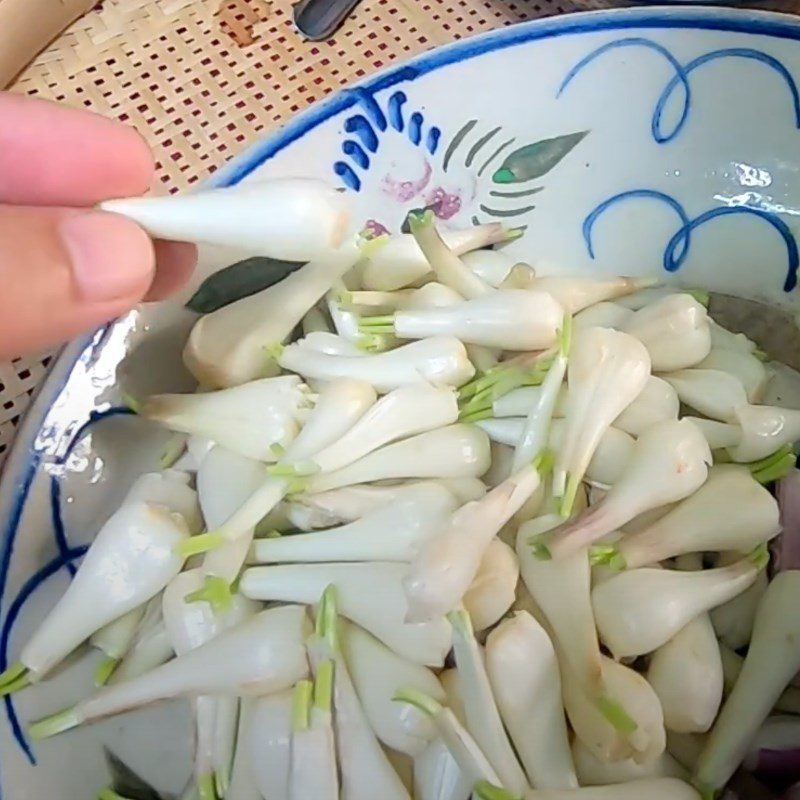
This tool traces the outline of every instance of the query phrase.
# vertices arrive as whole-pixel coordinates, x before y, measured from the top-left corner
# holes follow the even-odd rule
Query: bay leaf
[[[161,794],[127,765],[114,753],[107,748],[104,748],[105,759],[112,778],[111,784],[114,792],[129,800],[174,800],[172,796]]]
[[[222,269],[206,278],[186,305],[191,310],[205,314],[216,310],[236,301],[252,295],[277,283],[305,264],[298,262],[291,262],[259,256],[245,259]]]

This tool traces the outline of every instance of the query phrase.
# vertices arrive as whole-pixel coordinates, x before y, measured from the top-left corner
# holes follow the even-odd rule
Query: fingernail
[[[67,217],[60,223],[59,232],[70,259],[73,281],[77,292],[81,298],[89,302],[101,302],[143,296],[153,279],[155,258],[152,243],[143,230],[125,218],[109,213],[92,211]]]

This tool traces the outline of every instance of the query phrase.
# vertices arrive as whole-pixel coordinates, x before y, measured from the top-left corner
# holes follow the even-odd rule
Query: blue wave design
[[[743,206],[714,208],[703,213],[694,218],[690,218],[681,204],[674,198],[658,190],[646,189],[636,189],[617,194],[600,203],[586,217],[582,226],[583,237],[590,257],[595,260],[595,252],[592,234],[594,224],[603,213],[613,206],[625,200],[646,198],[659,200],[673,210],[680,217],[681,227],[670,239],[664,251],[663,265],[666,272],[677,272],[688,256],[692,232],[701,226],[717,218],[734,215],[751,215],[763,220],[771,226],[781,237],[786,245],[788,266],[783,288],[787,292],[792,291],[797,285],[800,256],[796,240],[791,230],[777,214],[760,209]]]
[[[351,158],[357,165],[363,169],[368,169],[370,162],[369,157],[359,144],[352,140],[346,140],[342,145],[342,149],[345,155]]]
[[[415,112],[411,117],[408,129],[408,136],[411,142],[417,147],[421,141],[421,132],[423,121],[423,115],[419,112]]]
[[[433,127],[429,129],[426,139],[426,147],[432,155],[436,153],[439,143],[441,135],[440,129],[436,127]]]
[[[362,143],[369,151],[373,153],[377,151],[379,141],[377,135],[367,119],[362,115],[358,114],[347,119],[344,124],[344,130],[348,133],[357,135],[361,139]]]
[[[625,37],[602,45],[584,57],[568,71],[555,96],[559,98],[580,72],[602,55],[612,50],[631,47],[642,47],[656,52],[669,62],[675,72],[657,100],[651,121],[651,133],[656,143],[663,144],[672,141],[682,130],[690,113],[692,94],[689,77],[693,71],[706,64],[725,58],[739,58],[751,60],[764,64],[782,78],[790,92],[796,128],[800,129],[800,94],[795,81],[788,69],[776,58],[760,50],[740,47],[714,50],[683,64],[664,46],[646,37]],[[683,105],[678,119],[671,130],[665,131],[662,124],[662,117],[667,104],[678,87],[683,88]]]
[[[5,670],[9,664],[7,656],[10,637],[18,617],[26,603],[47,580],[66,566],[74,566],[74,562],[83,556],[88,549],[86,545],[61,553],[31,576],[23,585],[10,605],[0,633],[0,669]],[[4,700],[7,717],[14,737],[31,765],[36,765],[36,760],[17,715],[12,696],[7,696]]]
[[[422,111],[414,111],[406,121],[403,110],[408,101],[406,93],[397,89],[387,100],[385,113],[371,92],[362,89],[348,90],[356,99],[362,113],[353,114],[344,121],[344,129],[346,133],[355,135],[361,142],[361,146],[349,139],[341,146],[347,159],[333,163],[333,170],[347,189],[360,192],[361,183],[358,171],[367,172],[370,167],[370,160],[363,148],[372,153],[376,153],[380,145],[381,135],[390,125],[396,132],[404,133],[414,147],[423,146],[432,156],[436,153],[441,137],[441,130],[435,126],[425,127],[425,120]]]
[[[57,474],[50,474],[50,514],[54,539],[58,552],[57,556],[26,581],[10,605],[0,633],[0,670],[6,669],[9,663],[8,656],[10,638],[17,619],[28,600],[45,581],[62,569],[66,569],[71,578],[75,576],[77,569],[74,563],[88,550],[87,546],[72,547],[69,542],[62,511],[61,477]],[[78,444],[96,423],[114,416],[133,414],[132,410],[124,406],[112,406],[105,409],[91,412],[87,421],[80,425],[71,436],[64,449],[53,461],[55,466],[64,466]],[[29,762],[33,765],[37,763],[18,718],[13,696],[4,698],[6,715],[14,738]]]
[[[77,445],[90,429],[94,425],[98,422],[114,416],[134,414],[132,410],[125,406],[112,406],[105,409],[91,412],[87,421],[77,429],[68,442],[63,452],[54,459],[54,465],[61,467],[65,465]],[[50,477],[50,512],[55,542],[59,552],[62,556],[71,550],[62,516],[61,505],[61,487],[60,478],[53,473]],[[66,562],[65,567],[70,574],[74,577],[76,569],[72,562]]]
[[[402,132],[405,124],[402,114],[402,107],[407,101],[407,97],[405,93],[401,91],[396,91],[390,98],[387,105],[387,109],[389,116],[390,123],[395,130]]]
[[[65,526],[63,521],[61,507],[61,480],[51,475],[50,484],[50,513],[53,530],[54,538],[60,555],[63,556],[70,551],[68,539]],[[76,568],[72,562],[67,561],[64,566],[73,578],[76,573]]]
[[[340,161],[335,163],[333,168],[335,173],[341,178],[346,187],[356,192],[360,190],[361,186],[361,180],[351,166],[343,162]]]
[[[629,199],[641,199],[646,198],[658,200],[670,206],[680,218],[682,225],[682,229],[687,227],[690,222],[689,218],[680,203],[665,193],[656,190],[646,189],[638,189],[620,193],[609,198],[598,205],[585,219],[582,226],[582,232],[590,258],[595,259],[595,252],[592,237],[592,231],[595,222],[606,210],[620,202]],[[676,257],[677,263],[676,269],[685,259],[690,243],[690,232],[687,231],[684,241],[684,246],[681,253]]]
[[[681,264],[674,258],[674,252],[684,237],[688,239],[690,232],[709,221],[720,217],[743,214],[757,217],[763,220],[773,227],[783,239],[787,249],[788,268],[783,287],[785,292],[791,292],[797,284],[797,273],[800,262],[796,240],[790,229],[782,219],[774,213],[744,206],[736,207],[724,207],[712,209],[700,215],[675,234],[667,245],[664,256],[664,268],[669,271],[676,271]]]
[[[385,131],[387,126],[387,121],[383,111],[371,92],[361,87],[355,87],[344,91],[354,96],[359,104],[370,119],[371,123],[381,131]]]

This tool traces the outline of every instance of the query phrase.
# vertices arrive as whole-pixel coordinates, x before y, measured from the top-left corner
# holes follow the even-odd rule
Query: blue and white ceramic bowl
[[[617,11],[562,17],[521,25],[442,48],[390,69],[319,104],[255,146],[211,179],[216,186],[283,174],[321,177],[353,194],[359,224],[397,230],[409,209],[432,204],[442,225],[497,220],[527,228],[527,235],[513,246],[539,269],[651,275],[764,300],[790,308],[796,302],[800,215],[800,21],[760,12],[673,8]],[[23,640],[66,585],[84,549],[135,473],[155,466],[166,437],[118,409],[122,391],[135,395],[190,386],[179,366],[179,352],[191,315],[175,304],[138,310],[66,349],[29,414],[6,469],[0,497],[0,667],[13,660]],[[188,775],[190,738],[184,705],[172,704],[132,714],[34,746],[25,735],[25,723],[89,693],[96,656],[85,652],[40,687],[6,701],[0,721],[0,796],[5,800],[92,798],[108,780],[104,744],[164,795],[179,792]],[[239,254],[209,253],[203,257],[207,269],[229,263]]]

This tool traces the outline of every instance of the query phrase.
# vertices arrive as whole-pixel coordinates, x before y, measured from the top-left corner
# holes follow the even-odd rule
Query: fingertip
[[[0,295],[0,359],[39,351],[102,324],[127,311],[143,298],[152,282],[155,268],[155,255],[152,241],[139,227],[124,218],[98,211],[63,208],[35,208],[0,204],[0,274],[4,279],[4,291]]]
[[[116,152],[111,158],[115,163],[118,170],[115,181],[118,185],[126,187],[124,191],[125,195],[136,195],[143,194],[149,190],[155,177],[155,162],[153,154],[143,134],[133,127],[114,123],[113,127],[116,139],[118,139]]]
[[[0,201],[21,205],[56,206],[90,205],[105,199],[142,194],[152,185],[155,173],[154,159],[143,136],[134,128],[92,112],[21,95],[0,92]]]
[[[156,240],[154,244],[156,265],[156,270],[153,281],[145,297],[145,301],[154,301],[163,299],[178,291],[185,286],[193,272],[197,262],[197,249],[195,245],[187,243],[162,240]]]
[[[121,216],[99,211],[89,211],[65,216],[59,223],[59,233],[68,255],[74,290],[78,299],[85,303],[118,303],[123,306],[134,304],[145,295],[153,281],[155,270],[155,253],[152,241],[138,225]]]

